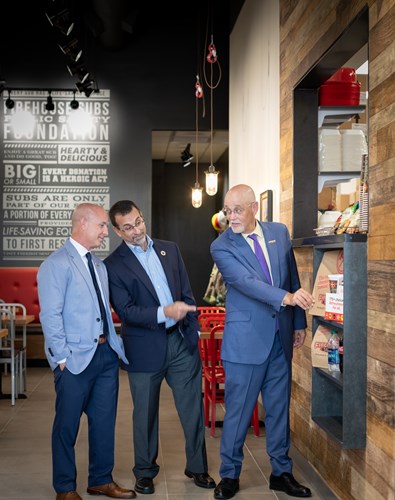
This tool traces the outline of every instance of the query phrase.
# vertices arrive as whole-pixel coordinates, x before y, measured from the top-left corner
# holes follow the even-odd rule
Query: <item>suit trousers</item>
[[[158,456],[159,411],[160,389],[163,380],[165,379],[172,391],[176,407],[186,440],[186,468],[193,472],[200,473],[207,472],[207,459],[205,441],[204,412],[203,413],[201,362],[198,348],[191,354],[188,350],[181,334],[178,329],[167,336],[167,350],[164,364],[161,370],[156,372],[128,372],[129,382],[134,405],[133,416],[133,431],[135,464],[133,470],[136,478],[146,477],[153,478],[159,473],[159,466],[156,461]]]
[[[112,472],[114,465],[114,440],[119,381],[119,363],[117,354],[112,350],[107,340],[104,344],[99,345],[88,367],[82,373],[75,375],[68,371],[66,367],[62,372],[58,366],[54,371],[56,398],[56,412],[52,435],[53,477],[53,486],[57,493],[77,490],[76,477],[75,452],[74,448],[78,433],[82,413],[85,412],[88,418],[89,452],[89,465],[88,486],[98,486],[112,481]]]
[[[259,365],[248,365],[224,361],[225,375],[225,412],[220,449],[221,462],[220,471],[221,478],[238,478],[241,472],[243,457],[243,447],[250,423],[252,415],[259,393],[261,393],[265,411],[266,449],[270,459],[273,475],[280,475],[284,472],[292,473],[292,461],[288,454],[290,443],[289,412],[291,382],[292,378],[290,365],[286,360],[280,341],[278,332],[275,336],[271,351],[266,361]]]

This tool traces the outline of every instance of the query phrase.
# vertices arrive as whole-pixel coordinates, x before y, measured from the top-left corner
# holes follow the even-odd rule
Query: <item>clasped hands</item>
[[[290,306],[298,306],[305,310],[309,309],[314,305],[315,301],[314,297],[308,292],[302,288],[299,288],[296,292],[292,293],[288,292],[285,296],[283,300],[283,304]]]
[[[187,304],[181,301],[174,302],[174,303],[164,307],[164,313],[166,317],[174,319],[175,321],[179,321],[186,316],[188,312],[192,312],[196,311],[196,306]]]

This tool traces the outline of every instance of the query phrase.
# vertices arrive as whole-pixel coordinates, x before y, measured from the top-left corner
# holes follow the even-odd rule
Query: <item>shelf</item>
[[[342,234],[338,234],[323,236],[311,236],[300,238],[293,239],[292,242],[293,247],[298,247],[313,246],[318,249],[320,248],[324,248],[328,249],[333,248],[341,248],[345,242],[367,242],[367,234],[361,233],[348,234],[347,232]]]
[[[320,375],[327,378],[341,388],[342,388],[343,384],[343,376],[341,372],[331,372],[328,370],[321,368],[314,368]]]
[[[344,323],[340,324],[336,322],[326,320],[320,316],[313,315],[312,332],[314,337],[318,326],[322,324],[343,332],[344,355],[343,360],[343,372],[331,372],[327,369],[313,368],[312,373],[312,419],[323,429],[330,434],[339,442],[343,448],[364,448],[366,444],[366,402],[367,378],[367,235],[359,233],[347,234],[333,235],[320,237],[302,238],[293,241],[293,245],[302,246],[313,246],[313,277],[315,281],[320,265],[327,251],[336,250],[343,250],[344,298]]]
[[[334,329],[339,330],[343,330],[344,326],[342,323],[340,323],[333,321],[325,319],[321,316],[314,316],[314,317],[319,323]]]
[[[353,118],[355,115],[365,113],[365,106],[363,105],[361,106],[320,106],[318,109],[318,127],[324,126],[328,128],[335,128],[347,121]]]
[[[313,417],[313,421],[314,421],[323,429],[330,434],[339,442],[343,445],[343,418],[340,416],[336,417]]]
[[[319,172],[318,177],[318,192],[321,192],[324,187],[333,187],[340,183],[349,181],[349,180],[361,177],[361,171],[340,171],[338,172]]]

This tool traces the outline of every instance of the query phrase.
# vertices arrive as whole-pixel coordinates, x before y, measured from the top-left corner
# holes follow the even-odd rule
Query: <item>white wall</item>
[[[273,220],[279,221],[279,189],[280,181],[279,168],[280,146],[279,117],[280,113],[279,104],[279,0],[246,0],[231,35],[230,44],[230,94],[229,117],[229,187],[241,183],[249,184],[254,188],[258,201],[260,193],[268,189],[273,190]]]

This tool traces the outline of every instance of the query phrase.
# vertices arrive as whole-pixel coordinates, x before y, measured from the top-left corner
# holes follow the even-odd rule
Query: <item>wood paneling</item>
[[[373,236],[369,237],[368,259],[376,260],[380,260],[393,261],[395,258],[395,236],[390,234],[386,234],[378,236]],[[386,224],[389,222],[388,217],[384,224]],[[373,216],[373,209],[372,211],[371,211]]]
[[[394,102],[395,98],[395,93],[393,90],[391,93],[391,89],[395,89],[395,73],[391,73],[385,80],[378,84],[376,88],[374,93],[369,98],[369,112],[370,116],[374,115],[381,109],[388,106]]]
[[[308,341],[294,356],[294,368],[291,410],[291,426],[293,442],[320,473],[341,499],[393,499],[395,487],[394,471],[395,447],[395,266],[395,225],[392,220],[395,209],[395,136],[394,130],[395,104],[394,77],[395,57],[395,5],[393,0],[291,0],[280,0],[280,73],[281,77],[280,98],[280,142],[281,220],[288,224],[298,214],[292,214],[293,161],[293,90],[300,80],[325,53],[364,7],[369,6],[369,150],[370,177],[369,181],[370,201],[368,247],[368,329],[367,449],[345,451],[311,420],[311,391],[309,387],[311,375],[311,358]],[[312,260],[309,250],[296,248],[295,252],[303,286],[310,286],[312,281]],[[311,330],[307,334],[311,341]]]
[[[379,327],[392,329],[395,333],[395,319],[391,319],[395,313],[395,282],[393,278],[395,274],[395,262],[370,261],[368,268],[368,280],[369,284],[368,297],[369,309],[370,313],[368,318],[370,326],[377,329]]]
[[[381,17],[374,23],[374,18],[373,9],[371,9],[372,14],[371,14],[370,19],[372,26],[370,32],[370,40],[369,55],[371,60],[374,60],[382,54],[388,46],[392,44],[395,39],[395,5],[393,1],[387,1],[383,2],[377,2],[376,6],[381,4]],[[375,75],[373,75],[373,82],[375,79]],[[387,63],[386,67],[390,66]]]

